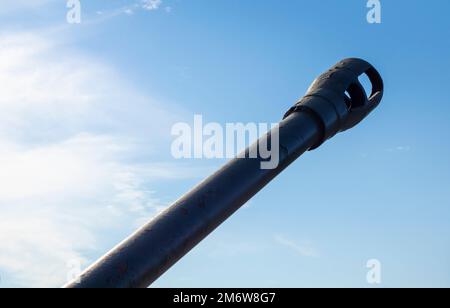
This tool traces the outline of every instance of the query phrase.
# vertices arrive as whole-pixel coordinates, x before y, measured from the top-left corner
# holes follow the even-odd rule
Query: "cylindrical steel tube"
[[[336,75],[326,73],[313,84],[305,98],[289,111],[279,126],[262,138],[272,142],[271,147],[279,147],[279,165],[273,169],[262,169],[261,163],[268,160],[260,157],[254,158],[235,158],[180,199],[165,211],[138,231],[85,271],[78,280],[65,286],[72,288],[129,287],[147,287],[158,278],[244,204],[281,172],[307,150],[314,148],[338,132],[345,130],[355,125],[379,104],[382,94],[382,85],[380,76],[367,62],[357,59],[348,59],[341,62],[331,70]],[[357,85],[357,77],[363,73],[368,73],[374,86],[374,91],[364,102],[356,102],[357,95],[346,97],[345,92],[352,85]],[[245,153],[257,153],[260,143],[256,142]],[[279,135],[278,142],[274,142],[270,137],[275,134]],[[342,83],[336,88],[329,87],[330,83]]]

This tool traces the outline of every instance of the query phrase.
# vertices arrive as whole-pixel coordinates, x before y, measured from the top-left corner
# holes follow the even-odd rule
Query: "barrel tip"
[[[347,119],[344,124],[341,131],[344,131],[354,127],[358,124],[380,104],[384,94],[384,82],[378,70],[371,63],[359,58],[348,58],[339,62],[335,69],[343,69],[352,71],[355,74],[356,78],[351,82],[346,91],[349,95],[349,113]],[[370,94],[366,92],[359,79],[365,74],[371,83],[371,89]]]
[[[345,131],[357,125],[373,111],[381,102],[384,92],[384,87],[382,78],[378,71],[367,61],[357,58],[348,58],[340,61],[316,79],[309,88],[305,97],[301,100],[286,113],[285,118],[295,112],[307,112],[312,113],[320,120],[323,131],[323,140],[312,148],[315,149],[324,142],[338,133]],[[364,74],[369,78],[372,87],[371,93],[367,93],[360,79]]]

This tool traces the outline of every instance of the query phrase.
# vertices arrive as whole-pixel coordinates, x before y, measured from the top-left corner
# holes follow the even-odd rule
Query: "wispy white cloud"
[[[297,243],[297,242],[282,235],[275,235],[274,238],[275,242],[291,250],[300,256],[305,257],[319,257],[319,252],[308,242]]]
[[[162,104],[142,94],[126,82],[109,66],[57,44],[56,40],[33,33],[15,33],[11,35],[0,35],[0,141],[0,243],[0,276],[13,277],[14,282],[2,281],[3,286],[8,283],[24,286],[58,286],[66,282],[67,261],[77,259],[86,263],[91,256],[104,252],[112,231],[125,234],[152,217],[166,206],[151,188],[151,182],[193,176],[195,172],[186,167],[180,168],[169,163],[157,163],[142,159],[142,155],[147,155],[162,146],[162,140],[170,137],[170,125],[181,117],[179,110]]]
[[[126,5],[117,8],[106,8],[102,10],[96,12],[98,18],[88,20],[84,23],[94,23],[112,18],[123,15],[129,15],[129,16],[133,15],[140,10],[151,11],[156,11],[160,9],[163,5],[163,0],[138,0]],[[165,6],[164,9],[166,13],[170,13],[172,11],[172,7],[168,6]]]
[[[387,148],[386,151],[389,152],[407,152],[411,151],[411,146],[406,145],[403,145],[394,147],[390,148]]]
[[[103,8],[95,12],[90,12],[82,5],[83,24],[93,24],[116,17],[124,15],[130,16],[141,10],[146,11],[156,11],[162,9],[167,13],[169,13],[173,10],[171,6],[164,6],[163,0],[130,0],[121,6],[115,6],[110,3],[105,2]],[[64,14],[66,9],[66,0],[2,0],[0,7],[0,16],[3,15],[15,14],[19,12],[26,14],[32,11],[47,10],[52,7],[60,13],[58,14]],[[83,5],[83,0],[80,1]]]
[[[162,0],[142,0],[142,7],[147,10],[155,10],[159,9],[159,8],[162,4]]]

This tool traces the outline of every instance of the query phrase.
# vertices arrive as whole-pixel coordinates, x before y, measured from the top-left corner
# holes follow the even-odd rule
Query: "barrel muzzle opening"
[[[364,67],[356,68],[354,72],[356,76],[349,85],[346,91],[348,94],[345,98],[349,113],[346,120],[342,125],[341,131],[344,131],[354,127],[358,124],[380,104],[384,92],[383,81],[377,70],[371,65],[364,61],[369,66],[366,70]],[[371,83],[372,89],[370,93],[367,93],[359,78],[364,75],[366,74]],[[343,69],[346,69],[345,61],[362,61],[364,60],[353,59],[343,61]]]
[[[322,140],[310,149],[315,149],[338,133],[345,131],[357,125],[379,105],[382,99],[384,90],[383,81],[377,70],[370,64],[362,59],[350,58],[341,61],[316,79],[308,90],[306,95],[293,107],[286,113],[285,118],[295,112],[306,112],[314,115],[321,129]],[[372,87],[370,94],[368,94],[359,79],[366,73]]]

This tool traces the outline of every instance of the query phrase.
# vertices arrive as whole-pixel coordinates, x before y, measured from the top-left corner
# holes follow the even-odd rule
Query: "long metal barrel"
[[[353,127],[366,117],[381,101],[383,94],[383,81],[374,67],[361,59],[347,59],[340,62],[314,81],[304,98],[288,111],[279,126],[246,150],[247,158],[235,158],[218,171],[181,198],[165,211],[115,248],[90,267],[76,280],[68,284],[67,288],[110,288],[147,287],[163,274],[288,166],[306,151],[317,148],[324,142],[338,133]],[[258,154],[256,159],[248,157],[268,141],[272,149],[279,148],[279,165],[275,168],[262,168],[262,163],[268,163],[268,158]],[[372,84],[372,93],[367,95],[358,78],[363,74],[367,74]],[[277,133],[279,137],[278,143],[273,138]]]

